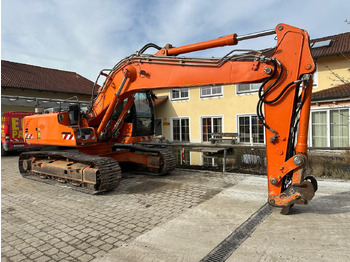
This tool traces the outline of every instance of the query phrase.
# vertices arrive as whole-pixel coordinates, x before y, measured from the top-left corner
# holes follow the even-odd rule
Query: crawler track
[[[176,158],[172,150],[168,149],[158,149],[159,153],[160,154],[162,158],[164,163],[160,173],[159,174],[161,175],[166,174],[170,172],[175,169],[177,162]]]
[[[47,152],[43,151],[39,152],[26,152],[21,154],[19,160],[19,169],[22,176],[33,180],[51,184],[63,184],[72,188],[77,191],[92,194],[97,194],[103,192],[113,191],[119,184],[122,178],[121,169],[117,161],[111,158],[90,155],[78,152]],[[167,148],[148,147],[137,145],[123,145],[117,147],[120,149],[134,152],[138,154],[149,154],[159,157],[161,164],[159,168],[149,168],[129,162],[121,163],[124,168],[128,171],[133,171],[144,174],[153,175],[163,175],[172,171],[176,166],[176,159],[172,151]]]
[[[76,152],[26,152],[21,154],[19,160],[19,168],[20,172],[23,177],[51,184],[58,183],[62,183],[84,193],[96,194],[114,190],[119,185],[121,178],[121,170],[118,163],[113,159],[105,157],[94,156]],[[46,172],[51,168],[40,169],[42,165],[47,166],[57,163],[67,163],[66,168],[59,166],[59,169],[55,166],[50,170],[58,170],[63,172],[52,173]],[[95,171],[96,177],[90,177],[88,182],[82,172],[87,168]],[[83,168],[73,170],[71,169],[72,163]],[[75,176],[69,176],[69,172],[74,172]]]
[[[141,154],[152,154],[161,158],[162,163],[160,169],[148,169],[145,167],[140,166],[136,166],[132,163],[122,165],[128,170],[133,170],[140,173],[144,174],[153,175],[163,175],[168,173],[175,169],[177,162],[176,158],[172,150],[168,148],[164,147],[152,147],[139,145],[118,144],[115,149],[120,149],[124,150],[126,149],[133,152]]]

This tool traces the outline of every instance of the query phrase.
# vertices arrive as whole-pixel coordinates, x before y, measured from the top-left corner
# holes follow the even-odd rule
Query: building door
[[[221,133],[222,131],[222,117],[202,117],[202,138],[202,142],[206,142],[211,140],[209,139],[213,136],[210,134],[215,133]]]

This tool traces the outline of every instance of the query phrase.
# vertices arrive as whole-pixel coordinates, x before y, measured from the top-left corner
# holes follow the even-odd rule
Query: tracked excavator
[[[307,204],[313,197],[317,188],[316,178],[304,176],[304,170],[307,159],[307,142],[312,86],[312,76],[315,70],[315,65],[310,52],[309,37],[307,31],[285,24],[278,24],[275,29],[241,36],[234,34],[203,42],[177,47],[168,44],[163,48],[151,43],[146,45],[137,52],[120,61],[110,70],[102,70],[97,78],[106,77],[103,85],[99,86],[97,93],[93,90],[91,103],[86,111],[78,105],[48,110],[46,113],[25,117],[24,124],[24,136],[27,143],[32,144],[77,147],[75,152],[26,152],[21,154],[19,160],[19,170],[24,177],[44,181],[65,183],[81,191],[94,194],[114,190],[118,185],[122,177],[122,170],[135,169],[139,171],[159,175],[165,174],[175,169],[176,161],[172,151],[166,148],[146,146],[139,142],[151,141],[154,129],[153,101],[155,97],[153,91],[164,89],[189,88],[210,85],[225,85],[241,83],[262,83],[258,93],[257,116],[265,128],[268,178],[268,203],[273,206],[282,208],[282,213],[287,214],[293,204]],[[233,50],[221,58],[202,58],[181,56],[182,54],[229,45],[236,45],[243,40],[276,34],[277,45],[266,52],[250,50]],[[156,49],[156,53],[151,55],[145,53],[149,48]]]

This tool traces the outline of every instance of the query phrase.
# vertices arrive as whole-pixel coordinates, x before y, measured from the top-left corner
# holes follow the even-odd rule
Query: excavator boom
[[[46,114],[27,117],[24,122],[25,132],[28,143],[48,145],[73,146],[77,147],[81,154],[96,155],[101,158],[107,157],[116,161],[124,168],[131,167],[126,163],[132,163],[150,172],[161,174],[169,172],[175,167],[175,158],[165,149],[145,149],[145,147],[120,144],[131,144],[151,140],[153,133],[153,124],[152,91],[162,89],[191,88],[206,85],[224,85],[242,83],[262,83],[258,93],[257,116],[266,128],[267,167],[268,171],[268,202],[274,206],[283,207],[282,212],[287,214],[292,204],[307,204],[312,198],[317,188],[317,181],[312,177],[305,178],[303,170],[307,159],[307,141],[312,85],[312,74],[316,69],[310,52],[309,37],[307,31],[284,24],[278,24],[276,29],[244,36],[231,35],[203,42],[177,47],[168,44],[163,48],[153,44],[148,44],[139,51],[120,61],[108,74],[101,72],[107,78],[93,99],[88,112],[81,112],[80,108],[70,108]],[[228,45],[235,45],[241,41],[271,34],[277,34],[277,46],[267,52],[234,50],[221,58],[195,58],[180,56],[181,54]],[[69,176],[50,174],[49,170],[60,170],[64,173],[69,173],[61,157],[56,154],[45,156],[27,155],[19,160],[21,173],[27,176],[32,174],[37,175],[43,173],[51,178],[59,177],[65,181],[77,181]],[[85,161],[80,168],[73,168],[79,181],[80,186],[88,184],[98,191],[100,179],[90,173],[100,173],[95,163]],[[71,156],[66,162],[77,164],[80,156]],[[154,55],[144,54],[149,47],[159,49]]]

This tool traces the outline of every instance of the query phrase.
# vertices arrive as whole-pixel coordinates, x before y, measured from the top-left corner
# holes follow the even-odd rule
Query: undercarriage
[[[99,156],[91,155],[79,152],[61,152],[57,151],[27,152],[20,154],[19,167],[20,172],[23,177],[46,183],[53,184],[59,183],[85,193],[94,194],[111,191],[117,188],[122,178],[122,170],[125,172],[135,171],[139,173],[155,175],[163,175],[172,171],[176,165],[176,159],[171,150],[164,148],[150,148],[142,146],[136,146],[129,145],[121,147],[115,147],[113,152]],[[131,153],[134,157],[127,159],[121,159],[122,162],[118,163],[119,162],[111,157],[118,158],[118,156],[130,156]],[[143,160],[142,161],[130,162],[135,158]],[[144,159],[147,162],[143,163]]]

